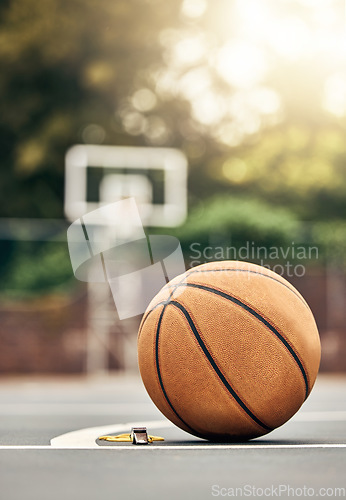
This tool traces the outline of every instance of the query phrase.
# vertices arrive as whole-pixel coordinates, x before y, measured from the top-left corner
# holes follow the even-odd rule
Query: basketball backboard
[[[179,150],[168,148],[136,147],[92,145],[75,145],[67,151],[65,162],[65,215],[71,222],[104,205],[129,197],[134,197],[144,226],[174,227],[182,223],[186,217],[187,207],[187,161],[185,155]]]

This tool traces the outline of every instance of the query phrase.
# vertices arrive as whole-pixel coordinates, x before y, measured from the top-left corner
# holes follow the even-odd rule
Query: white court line
[[[88,428],[70,432],[53,438],[50,446],[42,445],[8,445],[0,446],[0,451],[6,449],[28,449],[66,449],[80,450],[84,449],[113,450],[146,449],[177,450],[230,449],[234,450],[247,449],[305,449],[309,448],[328,449],[346,448],[346,443],[337,443],[333,444],[329,443],[293,444],[268,444],[257,442],[249,444],[212,444],[208,443],[185,445],[150,445],[142,447],[140,446],[119,445],[109,446],[100,446],[95,442],[99,436],[106,434],[114,434],[124,432],[128,432],[132,427],[141,426],[146,426],[150,432],[154,429],[169,428],[174,426],[169,420],[155,420],[146,422],[135,422],[109,425],[105,426]],[[295,419],[307,422],[312,421],[333,420],[333,413],[336,413],[337,420],[344,419],[346,412],[303,412],[299,415],[306,415],[302,418],[298,419],[298,414]]]
[[[75,449],[79,448],[98,449],[103,448],[96,443],[96,439],[100,436],[107,434],[113,434],[125,432],[130,432],[132,427],[141,427],[145,426],[150,432],[150,428],[158,429],[170,427],[174,427],[174,424],[167,420],[153,420],[155,421],[143,422],[136,422],[116,424],[106,426],[87,428],[74,431],[56,437],[51,440],[51,446],[55,448],[71,448]]]
[[[313,443],[311,444],[262,444],[264,445],[244,444],[240,445],[234,444],[222,444],[188,445],[163,445],[157,446],[153,445],[141,446],[136,446],[132,445],[126,446],[122,445],[106,446],[98,446],[96,449],[101,450],[144,450],[142,449],[149,450],[201,450],[247,450],[264,449],[268,450],[283,449],[346,449],[346,443],[337,443],[333,444],[327,443]],[[61,446],[59,448],[47,445],[7,445],[1,446],[0,444],[0,452],[3,450],[82,450],[95,449],[93,446],[85,446],[77,448],[73,448],[69,446],[65,447]]]
[[[100,446],[95,442],[99,436],[107,434],[114,434],[124,432],[129,432],[132,427],[141,426],[145,426],[150,433],[152,429],[158,429],[174,427],[174,424],[168,420],[157,420],[146,422],[136,422],[107,426],[88,428],[66,433],[51,440],[51,446],[55,448],[92,449],[108,449],[115,448],[120,450],[142,448],[137,446],[126,446],[122,445],[110,446]],[[211,445],[210,443],[202,444],[186,445],[177,445],[145,446],[145,448],[156,449],[190,449],[249,449],[274,449],[301,448],[346,448],[346,444],[332,444],[328,443],[314,444],[265,444],[220,444]]]
[[[132,427],[141,426],[147,427],[149,433],[153,429],[157,429],[174,427],[174,424],[168,420],[154,421],[129,423],[82,429],[59,436],[51,440],[51,444],[53,447],[64,448],[69,447],[74,449],[84,447],[97,449],[104,448],[112,448],[115,446],[106,446],[100,447],[96,442],[97,438],[102,435],[109,434],[114,434],[124,432],[129,432]],[[207,448],[211,446],[210,444],[197,444],[195,445],[183,445],[178,448],[185,449],[200,449],[195,447],[201,446],[201,449]],[[259,446],[267,447],[269,445],[262,445],[258,444],[250,445],[236,445],[232,444],[228,446],[233,449],[238,449],[234,446],[242,446],[246,448],[249,446],[256,448]],[[119,449],[127,449],[130,447],[121,445],[115,447]],[[313,417],[315,420],[318,416],[318,412],[314,412]],[[326,412],[319,416],[325,418],[327,417]],[[150,446],[150,448],[161,448],[162,446]],[[164,447],[168,449],[169,445],[165,445]],[[222,449],[226,445],[220,445]],[[287,447],[287,445],[277,445],[280,446]],[[138,448],[136,445],[130,448]],[[214,447],[219,445],[217,445],[213,445],[213,449]],[[172,445],[172,449],[176,448]],[[346,418],[346,411],[344,415]],[[346,447],[342,445],[339,446]]]

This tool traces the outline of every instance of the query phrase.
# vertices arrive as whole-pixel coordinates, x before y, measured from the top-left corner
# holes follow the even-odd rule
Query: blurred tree
[[[2,194],[0,200],[0,216],[25,217],[62,217],[63,181],[63,166],[65,150],[72,144],[81,142],[121,144],[134,143],[143,143],[143,138],[129,135],[120,124],[119,116],[115,114],[134,87],[135,80],[154,60],[157,64],[162,56],[157,40],[159,31],[167,20],[172,24],[179,14],[179,7],[173,2],[161,2],[153,0],[137,0],[113,2],[102,0],[96,3],[90,0],[49,0],[42,2],[31,0],[13,0],[2,5],[0,24],[0,145],[1,157],[0,186]]]
[[[345,75],[340,69],[340,33],[344,31],[335,1],[314,7],[301,0],[293,3],[271,1],[270,10],[258,2],[223,0],[213,3],[202,0],[120,0],[116,2],[83,0],[14,0],[1,3],[0,32],[0,144],[1,158],[0,181],[0,216],[62,217],[64,153],[72,143],[143,144],[181,147],[188,155],[190,166],[190,205],[195,204],[216,193],[243,193],[288,207],[303,218],[340,217],[345,209],[344,139],[346,106]]]
[[[219,190],[228,190],[235,194],[242,193],[265,200],[275,206],[285,207],[302,220],[320,220],[343,219],[346,214],[346,164],[345,133],[342,127],[332,124],[328,126],[324,123],[311,127],[301,124],[285,123],[271,130],[249,143],[233,149],[232,153],[215,158],[208,165],[210,176],[219,183]]]

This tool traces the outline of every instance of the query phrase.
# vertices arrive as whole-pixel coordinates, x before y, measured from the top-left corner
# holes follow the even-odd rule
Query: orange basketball
[[[140,372],[145,386],[152,400],[164,415],[180,428],[199,437],[216,441],[241,441],[264,435],[281,425],[294,415],[308,396],[316,379],[320,361],[320,340],[312,312],[302,296],[292,285],[279,275],[261,266],[237,261],[224,261],[200,265],[175,278],[165,286],[150,303],[140,325],[138,340],[138,355]]]

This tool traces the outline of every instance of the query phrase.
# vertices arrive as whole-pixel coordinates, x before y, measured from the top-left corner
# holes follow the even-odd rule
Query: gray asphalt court
[[[194,437],[182,431],[166,420],[149,399],[139,377],[135,374],[131,376],[121,376],[44,378],[22,377],[0,379],[0,500],[111,499],[192,499],[229,498],[315,498],[346,498],[346,376],[319,375],[311,395],[298,413],[287,423],[266,436],[245,443],[229,444],[213,444]],[[104,434],[114,434],[130,432],[132,426],[147,426],[149,434],[165,437],[165,441],[140,446],[129,443],[107,443],[97,438]]]

